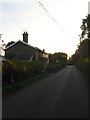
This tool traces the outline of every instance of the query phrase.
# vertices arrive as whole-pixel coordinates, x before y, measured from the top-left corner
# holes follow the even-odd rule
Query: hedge
[[[3,61],[2,66],[2,81],[3,85],[9,84],[13,82],[18,82],[25,79],[29,78],[40,73],[44,70],[44,66],[42,62],[40,61],[33,61],[29,62],[31,61],[26,62],[11,60],[13,61],[10,60],[6,60],[8,61]]]
[[[81,59],[76,63],[76,67],[80,70],[86,79],[88,80],[88,67],[89,63],[88,58],[83,58]]]

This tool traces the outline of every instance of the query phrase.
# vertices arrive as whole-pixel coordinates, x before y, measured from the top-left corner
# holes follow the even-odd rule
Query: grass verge
[[[19,82],[15,83],[2,87],[2,95],[3,99],[5,99],[14,94],[20,90],[32,84],[33,83],[43,79],[44,78],[48,76],[48,74],[46,73],[42,73],[44,74],[40,74],[33,77],[29,79],[23,80]]]

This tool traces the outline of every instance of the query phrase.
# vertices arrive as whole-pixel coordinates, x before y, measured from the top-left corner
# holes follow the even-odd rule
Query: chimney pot
[[[28,34],[29,33],[25,32],[23,34],[23,42],[29,43],[28,42]]]
[[[43,52],[45,52],[45,49],[43,49]]]

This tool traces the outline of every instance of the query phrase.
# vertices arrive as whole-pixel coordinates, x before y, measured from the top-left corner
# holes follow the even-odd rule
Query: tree
[[[3,50],[5,46],[4,40],[1,39],[1,35],[0,38],[0,56],[1,54],[2,56]]]
[[[12,41],[10,42],[8,42],[6,46],[6,48],[16,42]]]
[[[82,24],[81,27],[80,27],[82,31],[81,35],[82,41],[79,46],[78,48],[79,50],[80,57],[88,57],[89,53],[88,55],[89,51],[89,49],[88,44],[89,46],[90,32],[90,14],[89,14],[86,16],[87,17],[82,20]]]
[[[67,56],[69,56],[65,53],[59,52],[55,52],[57,53],[51,54],[49,56],[50,59],[48,60],[50,60],[48,68],[47,67],[48,72],[56,72],[67,65]]]
[[[88,38],[90,38],[90,14],[89,14],[86,16],[87,17],[82,20],[82,24],[80,28],[81,28],[82,32],[81,34],[81,38],[84,39],[87,37]]]
[[[62,64],[66,63],[67,59],[67,54],[65,53],[57,52],[59,53],[55,53],[51,55],[50,59],[50,63],[53,64],[58,64],[61,63],[59,64],[64,63]]]
[[[83,20],[82,18],[82,23],[81,28],[80,26],[82,33],[81,31],[80,39],[81,39],[83,40],[79,42],[81,43],[79,44],[77,49],[75,53],[75,54],[72,55],[70,60],[71,60],[72,63],[75,64],[80,60],[82,60],[83,58],[83,60],[88,58],[88,47],[90,35],[90,16],[88,13],[88,17],[87,15]]]

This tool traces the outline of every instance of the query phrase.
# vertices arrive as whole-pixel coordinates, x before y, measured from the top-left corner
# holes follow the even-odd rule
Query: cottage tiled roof
[[[6,50],[12,47],[18,43],[19,43],[19,42],[24,44],[35,49],[34,47],[20,40],[18,40],[18,41],[12,44],[3,50]]]
[[[20,40],[18,40],[18,41],[12,44],[3,50],[6,50],[12,47],[18,43],[20,42],[21,43],[30,47],[43,53],[43,52],[43,51],[36,47],[34,47],[25,42],[24,42]],[[49,54],[47,53],[45,53],[44,51],[45,54]]]

